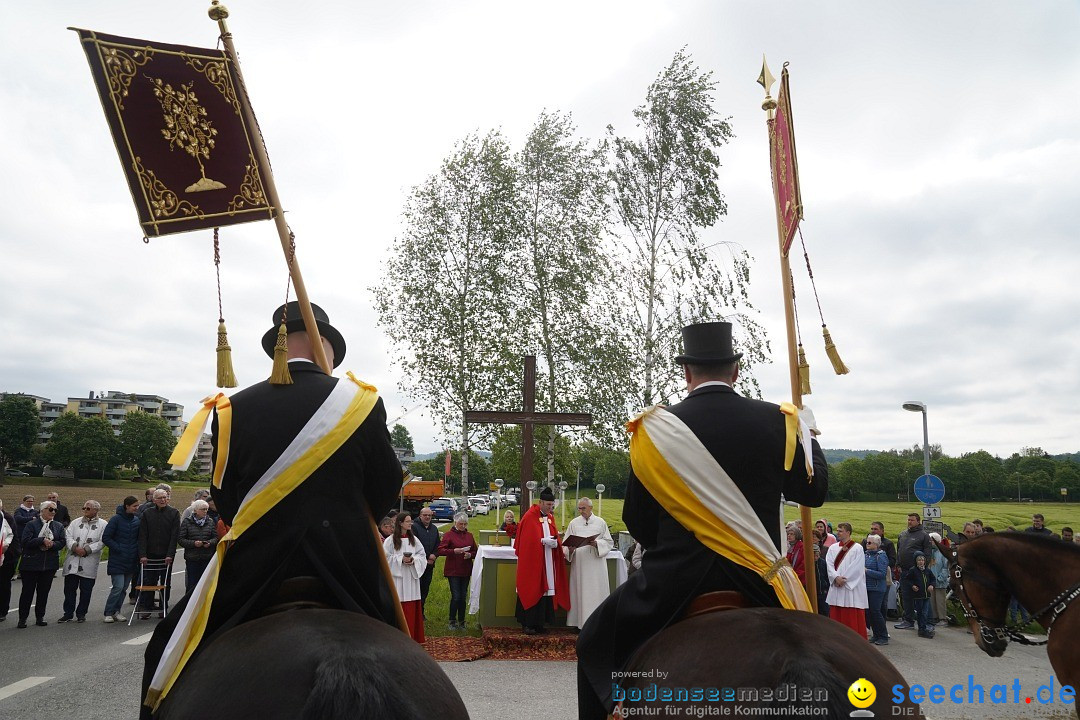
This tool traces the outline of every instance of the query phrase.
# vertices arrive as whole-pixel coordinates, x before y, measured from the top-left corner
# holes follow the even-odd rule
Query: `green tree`
[[[147,473],[151,467],[161,469],[165,466],[176,444],[176,440],[167,422],[159,416],[139,411],[127,413],[120,426],[119,451],[121,462],[137,467],[140,473]]]
[[[609,497],[620,498],[624,496],[630,468],[629,452],[605,450],[599,456],[596,463],[593,478],[593,486],[600,484],[605,484],[605,494]]]
[[[73,413],[66,412],[52,424],[50,441],[44,446],[44,461],[53,466],[71,469],[81,476],[87,476],[93,471],[102,471],[116,463],[119,458],[116,438],[110,423],[103,417],[82,418]]]
[[[80,429],[84,451],[83,460],[85,464],[84,468],[87,472],[91,469],[103,472],[120,462],[118,440],[111,424],[106,418],[99,415],[85,419]]]
[[[407,450],[410,454],[414,452],[414,446],[413,439],[406,427],[400,424],[395,424],[390,433],[391,444],[396,448]]]
[[[81,444],[82,440],[81,425],[85,421],[73,412],[65,412],[52,423],[50,440],[45,446],[45,460],[49,465],[60,468],[73,469],[81,464],[82,451]]]
[[[33,399],[26,396],[10,394],[0,399],[0,470],[10,465],[30,458],[31,449],[35,442],[40,431],[40,422],[37,407]]]
[[[534,431],[533,478],[540,484],[546,484],[545,476],[548,463],[544,450],[552,440],[554,448],[552,470],[552,479],[557,481],[557,476],[572,484],[575,476],[573,447],[565,436],[554,433],[552,426],[539,426]],[[520,426],[505,426],[498,431],[491,445],[491,457],[489,463],[492,478],[502,478],[508,486],[521,487],[522,430]]]
[[[693,321],[726,320],[734,323],[738,349],[744,353],[741,386],[755,394],[760,394],[751,367],[767,359],[768,345],[763,327],[750,315],[754,311],[749,301],[750,256],[745,250],[727,242],[706,243],[700,233],[724,216],[728,209],[718,186],[719,148],[733,136],[728,120],[719,117],[712,106],[715,86],[711,73],[703,73],[682,49],[648,88],[645,103],[633,111],[639,132],[637,137],[618,136],[611,125],[607,129],[614,155],[610,176],[616,210],[629,239],[623,274],[624,305],[634,311],[628,327],[633,379],[640,383],[636,391],[637,402],[646,407],[670,399],[678,389],[678,372],[671,359],[678,353],[680,327]]]
[[[513,272],[517,240],[515,175],[510,149],[497,131],[482,138],[472,135],[457,143],[437,173],[412,190],[404,211],[404,231],[395,241],[381,284],[372,288],[380,324],[396,349],[395,362],[403,372],[402,390],[427,404],[448,440],[456,433],[463,449],[468,450],[480,425],[471,429],[464,421],[465,410],[520,405],[517,393],[520,363],[514,336]],[[468,488],[470,452],[466,452],[462,473]]]
[[[607,215],[604,150],[576,137],[570,115],[544,112],[540,115],[517,158],[523,247],[521,272],[514,275],[521,281],[519,323],[528,347],[535,348],[538,359],[537,405],[551,411],[590,411],[594,417],[591,435],[610,439],[617,434],[626,418],[630,371],[619,331],[622,325],[620,304],[607,301],[617,293],[617,282],[602,245]],[[548,442],[542,454],[546,471],[536,474],[536,479],[550,482],[556,476],[555,447],[558,432],[545,432]]]

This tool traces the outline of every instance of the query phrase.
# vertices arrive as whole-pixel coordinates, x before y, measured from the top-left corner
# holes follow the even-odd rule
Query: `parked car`
[[[504,503],[507,505],[518,505],[518,500],[517,495],[515,491],[508,491],[504,496]]]
[[[5,475],[13,477],[27,477],[30,475],[27,473],[13,468],[9,468],[5,470]]]
[[[432,511],[433,515],[433,520],[443,522],[448,521],[452,522],[454,514],[458,511],[458,506],[454,499],[443,497],[430,502],[428,506]]]
[[[474,516],[476,513],[476,509],[469,497],[460,497],[455,499],[459,504],[459,509],[465,512],[470,516]]]
[[[473,496],[469,498],[474,508],[474,514],[481,514],[488,515],[490,510],[490,501],[488,497],[484,496]]]

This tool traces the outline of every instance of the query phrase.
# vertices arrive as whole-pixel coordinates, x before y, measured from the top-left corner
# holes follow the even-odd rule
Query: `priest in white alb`
[[[606,522],[592,512],[593,502],[588,498],[581,498],[576,505],[580,515],[569,522],[563,544],[563,551],[571,565],[569,585],[570,595],[570,609],[567,616],[567,626],[581,628],[592,613],[610,594],[606,555],[612,550],[614,543]],[[582,543],[574,548],[566,544],[579,542],[574,538],[582,538]]]

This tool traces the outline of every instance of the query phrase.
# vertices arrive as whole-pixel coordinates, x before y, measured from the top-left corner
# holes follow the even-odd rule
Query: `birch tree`
[[[538,356],[538,405],[551,412],[586,411],[594,414],[592,434],[610,441],[625,418],[628,367],[619,334],[620,323],[609,299],[616,294],[614,276],[603,246],[608,214],[604,149],[577,137],[569,113],[541,113],[517,158],[523,243],[519,320],[524,335]],[[556,432],[550,432],[546,444],[545,463],[548,482],[554,478]]]
[[[394,363],[402,370],[401,390],[426,404],[448,440],[456,433],[460,439],[463,487],[468,491],[468,459],[473,433],[464,421],[464,411],[520,403],[517,392],[521,365],[513,337],[513,269],[516,264],[516,184],[511,152],[502,136],[494,131],[481,138],[473,134],[458,142],[438,172],[413,189],[404,209],[404,230],[396,240],[382,282],[373,288],[380,325],[395,347]]]
[[[633,111],[637,127],[635,136],[621,136],[608,125],[613,158],[610,176],[616,211],[627,237],[624,288],[632,314],[633,377],[639,381],[636,396],[643,407],[669,400],[678,389],[680,376],[672,358],[678,354],[681,327],[691,322],[722,320],[733,322],[737,346],[744,354],[742,388],[760,394],[749,368],[767,358],[768,346],[763,328],[755,321],[748,295],[750,256],[735,244],[703,238],[702,231],[713,226],[728,210],[718,184],[719,150],[733,135],[728,119],[719,117],[713,107],[713,75],[701,72],[685,50],[681,50],[648,88],[645,103]]]

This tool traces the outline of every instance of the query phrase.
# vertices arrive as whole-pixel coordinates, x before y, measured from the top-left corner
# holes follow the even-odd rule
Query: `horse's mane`
[[[988,545],[996,538],[1005,541],[1013,541],[1029,545],[1033,549],[1055,551],[1080,555],[1080,544],[1066,542],[1056,537],[1016,531],[1002,531],[985,534],[960,546],[977,543],[984,543]]]

